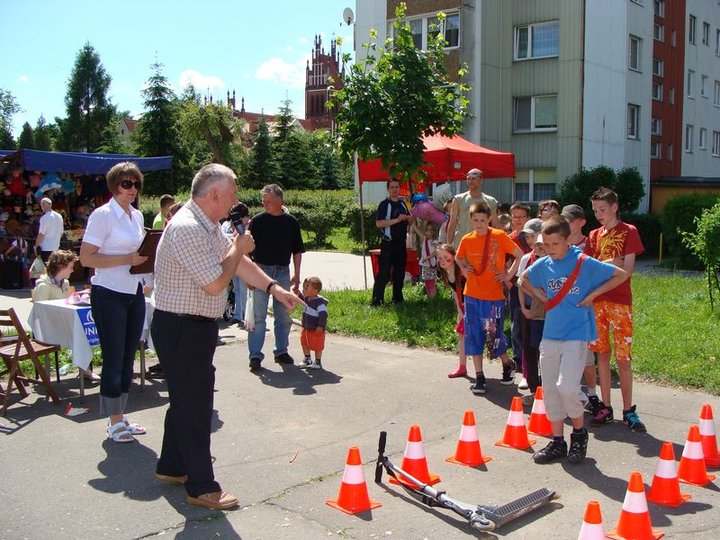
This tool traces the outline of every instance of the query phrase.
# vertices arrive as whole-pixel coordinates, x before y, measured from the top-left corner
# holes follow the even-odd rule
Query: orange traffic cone
[[[577,540],[605,540],[605,535],[603,531],[601,511],[599,502],[595,500],[592,500],[587,503],[582,526]]]
[[[717,468],[720,467],[720,455],[718,451],[717,440],[714,427],[713,416],[713,411],[710,404],[704,404],[701,411],[699,424],[700,436],[706,466]]]
[[[422,437],[419,425],[412,425],[410,429],[404,455],[403,461],[401,466],[402,470],[408,473],[421,482],[428,485],[432,485],[440,481],[440,476],[429,473],[427,462],[422,444]],[[411,487],[418,487],[412,482],[401,476],[399,480],[392,477],[388,480],[394,484],[402,483]]]
[[[483,456],[476,426],[475,417],[472,410],[466,410],[464,414],[463,424],[460,433],[459,438],[454,456],[447,457],[445,461],[452,463],[474,467],[490,461],[492,458]]]
[[[691,484],[701,486],[705,486],[716,478],[716,476],[707,474],[702,445],[700,441],[699,425],[691,425],[683,452],[678,470],[678,476],[680,481]]]
[[[541,386],[536,389],[534,402],[528,424],[528,432],[541,436],[548,437],[552,436],[552,429],[551,424],[547,416],[544,404],[542,387]]]
[[[648,501],[665,506],[675,507],[679,506],[691,498],[690,495],[681,493],[677,472],[677,467],[672,442],[664,442],[660,454],[652,484],[647,496]]]
[[[606,537],[619,540],[628,539],[647,540],[658,539],[664,536],[664,531],[653,530],[646,500],[644,483],[640,472],[632,472],[630,478],[620,517],[616,528],[609,532]]]
[[[359,448],[352,446],[349,450],[339,492],[337,499],[326,499],[326,504],[348,514],[355,514],[380,507],[381,503],[377,501],[370,500],[363,472]]]
[[[532,439],[528,439],[523,413],[521,398],[518,395],[513,398],[507,422],[502,440],[497,441],[494,445],[513,448],[524,450],[530,447],[538,441]]]

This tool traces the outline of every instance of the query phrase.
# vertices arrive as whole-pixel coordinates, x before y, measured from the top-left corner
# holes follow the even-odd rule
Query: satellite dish
[[[343,19],[349,27],[354,21],[354,15],[353,10],[349,7],[348,7],[344,9],[343,14]]]

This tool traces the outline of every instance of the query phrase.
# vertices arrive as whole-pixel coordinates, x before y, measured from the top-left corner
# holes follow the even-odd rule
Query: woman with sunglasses
[[[107,430],[108,437],[118,444],[135,441],[134,435],[145,434],[145,428],[128,420],[124,413],[126,407],[133,371],[135,354],[142,332],[145,316],[145,299],[143,293],[143,276],[130,273],[131,267],[144,263],[148,257],[139,255],[137,251],[144,237],[143,216],[132,204],[137,198],[142,186],[143,176],[138,167],[133,162],[123,162],[112,167],[106,176],[108,187],[112,195],[110,201],[97,209],[90,215],[80,250],[80,263],[96,270],[92,278],[91,305],[101,347],[103,362],[100,386],[100,413],[108,415],[109,419]]]

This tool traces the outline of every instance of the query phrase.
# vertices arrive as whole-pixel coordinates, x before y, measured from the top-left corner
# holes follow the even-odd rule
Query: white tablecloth
[[[35,339],[44,343],[57,344],[72,351],[72,363],[85,371],[89,367],[92,359],[92,349],[87,338],[77,310],[88,306],[76,306],[68,304],[63,300],[52,300],[35,302],[28,318],[28,322]],[[149,329],[154,309],[150,299],[146,298],[146,316],[141,339],[147,342],[147,347],[153,349]]]

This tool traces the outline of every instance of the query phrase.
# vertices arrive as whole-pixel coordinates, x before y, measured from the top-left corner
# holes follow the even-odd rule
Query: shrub
[[[720,293],[720,201],[711,208],[704,210],[701,216],[695,218],[696,232],[692,233],[682,232],[682,238],[683,244],[690,249],[703,264],[707,275],[709,296],[712,309],[714,303],[713,292]]]
[[[659,237],[662,230],[660,216],[649,214],[629,214],[626,216],[622,216],[622,220],[633,225],[637,228],[643,243],[646,255],[658,256],[659,250]]]
[[[363,220],[365,224],[365,232],[368,249],[379,247],[381,238],[379,229],[375,226],[377,207],[373,206],[368,207],[366,205],[363,209]],[[361,222],[361,214],[359,204],[354,203],[346,208],[344,221],[349,224],[350,229],[349,234],[350,238],[356,242],[362,245]]]
[[[669,199],[665,207],[661,219],[665,247],[668,254],[683,261],[683,265],[689,268],[703,269],[702,263],[691,249],[684,244],[682,240],[683,233],[696,233],[696,226],[695,219],[701,216],[704,210],[709,209],[720,200],[720,195],[684,194]]]

